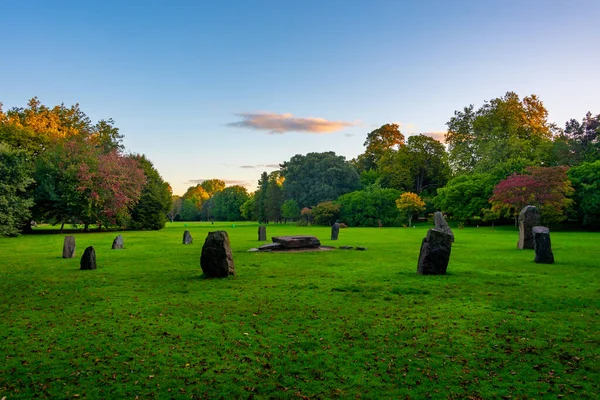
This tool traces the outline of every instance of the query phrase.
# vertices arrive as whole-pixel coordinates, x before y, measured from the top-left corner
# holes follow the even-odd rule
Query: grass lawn
[[[158,232],[124,232],[125,250],[110,250],[116,232],[76,234],[77,248],[75,259],[61,259],[64,235],[30,235],[0,239],[0,398],[196,398],[451,398],[600,398],[600,233],[551,232],[556,265],[535,264],[533,250],[516,250],[517,232],[513,227],[457,229],[447,276],[420,276],[415,273],[420,244],[428,226],[413,228],[342,228],[338,242],[329,241],[330,228],[269,224],[266,235],[308,234],[318,236],[324,245],[366,246],[368,251],[332,251],[284,254],[250,253],[245,250],[257,246],[257,225],[249,223],[175,223]],[[228,230],[238,277],[225,279],[201,279],[200,251],[208,230]],[[97,249],[98,270],[79,271],[79,259],[89,244]],[[190,245],[181,245],[183,230],[189,229],[195,241]]]

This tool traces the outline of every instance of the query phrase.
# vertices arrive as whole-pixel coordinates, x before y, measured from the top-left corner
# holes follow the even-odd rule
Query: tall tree
[[[145,229],[158,230],[164,228],[171,205],[172,192],[168,183],[164,181],[151,162],[147,159],[145,155],[136,155],[132,157],[143,170],[146,178],[146,182],[143,187],[139,201],[133,208],[131,212],[131,219],[127,227],[135,229]]]
[[[600,160],[592,162],[585,162],[575,167],[571,168],[568,172],[569,179],[571,180],[575,193],[574,198],[578,214],[584,225],[591,227],[595,229],[600,229]]]
[[[242,219],[240,208],[249,198],[249,196],[246,188],[238,185],[227,187],[213,196],[214,205],[213,214],[215,219],[223,221],[238,221]]]
[[[269,178],[267,172],[263,172],[258,182],[258,187],[254,197],[255,199],[254,206],[255,204],[255,215],[257,219],[258,223],[268,223],[267,196],[268,186],[269,182]]]
[[[582,162],[593,162],[600,159],[600,115],[593,116],[591,112],[588,112],[581,123],[574,119],[569,120],[566,124],[564,132],[564,137],[571,159],[566,163],[573,165]]]
[[[283,182],[279,171],[273,171],[269,176],[266,193],[266,208],[267,218],[272,221],[279,222],[282,220],[281,207],[284,202],[284,198],[282,186]]]
[[[492,99],[475,112],[473,104],[461,111],[457,111],[447,124],[446,142],[449,148],[451,165],[457,173],[474,172],[486,172],[499,163],[518,157],[529,160],[530,165],[539,165],[550,162],[553,131],[553,127],[547,120],[548,112],[536,95],[527,96],[521,100],[515,92],[507,92],[503,97]]]
[[[281,165],[281,174],[285,179],[283,186],[286,199],[294,199],[301,208],[313,206],[324,201],[336,200],[341,195],[355,190],[360,187],[360,179],[356,170],[343,156],[337,156],[333,151],[324,153],[309,153],[305,155],[296,155]]]
[[[285,222],[289,220],[293,221],[297,220],[300,216],[301,211],[296,201],[292,199],[289,199],[282,204],[281,209],[281,214]]]
[[[398,124],[386,124],[368,133],[364,144],[365,148],[365,152],[359,156],[356,160],[352,160],[359,173],[370,170],[377,170],[379,161],[386,151],[391,150],[397,151],[405,144],[405,136],[401,133]]]
[[[16,150],[5,144],[0,142],[0,235],[9,236],[16,236],[20,231],[22,223],[27,220],[31,214],[30,209],[33,204],[32,199],[25,195],[28,186],[33,183],[31,165],[27,160],[27,154],[21,150]]]

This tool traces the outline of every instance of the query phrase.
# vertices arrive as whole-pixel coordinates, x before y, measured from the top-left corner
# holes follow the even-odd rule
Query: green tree
[[[200,185],[206,192],[208,194],[209,198],[213,196],[217,193],[225,189],[226,186],[224,181],[219,179],[211,179],[207,180],[204,180]]]
[[[434,199],[434,204],[439,210],[443,211],[457,220],[468,223],[475,218],[480,218],[484,215],[484,211],[490,208],[488,200],[492,194],[495,185],[500,180],[491,174],[485,174],[475,173],[468,175],[461,175],[450,180],[444,187],[437,190],[437,195]]]
[[[379,161],[386,151],[391,150],[399,150],[404,144],[405,138],[403,134],[401,133],[397,124],[386,124],[374,130],[367,134],[367,137],[363,145],[365,146],[365,152],[358,157],[353,163],[359,172],[371,170],[377,170]]]
[[[266,193],[266,212],[268,220],[276,222],[280,222],[282,218],[281,207],[284,201],[284,198],[282,186],[282,180],[280,175],[280,171],[273,171],[269,176]]]
[[[227,187],[213,196],[214,205],[213,214],[216,219],[222,221],[239,221],[243,218],[240,209],[243,204],[249,199],[249,196],[246,188],[238,185]]]
[[[339,218],[341,206],[339,203],[331,201],[327,201],[318,204],[312,208],[312,213],[314,220],[315,224],[329,226],[333,225]]]
[[[396,206],[400,212],[406,215],[410,228],[412,220],[414,214],[423,211],[425,208],[425,203],[417,194],[409,192],[404,192],[396,201]]]
[[[446,139],[450,155],[450,162],[456,173],[481,172],[487,172],[496,165],[512,158],[520,157],[530,161],[530,165],[540,165],[551,161],[553,127],[547,120],[548,112],[536,95],[527,96],[521,100],[515,92],[507,92],[503,97],[492,99],[475,112],[473,104],[461,111],[457,111],[447,124],[448,128]]]
[[[297,220],[300,216],[300,212],[301,212],[300,208],[295,200],[289,199],[282,204],[281,209],[281,213],[286,223],[289,220],[293,221]]]
[[[296,155],[282,164],[281,174],[286,179],[283,183],[285,198],[295,200],[301,208],[312,206],[325,201],[333,201],[341,195],[355,190],[360,187],[360,179],[356,170],[343,156],[337,156],[333,151],[323,153],[309,153],[305,155]]]
[[[269,178],[267,172],[263,172],[258,182],[258,188],[255,194],[255,215],[259,224],[268,223],[267,196],[268,186],[269,182]]]
[[[182,209],[183,199],[182,197],[177,195],[173,195],[172,197],[171,195],[171,204],[170,209],[168,213],[168,218],[169,218],[171,222],[173,222],[180,219],[180,214]]]
[[[566,153],[569,157],[563,163],[569,165],[574,165],[583,162],[593,162],[600,159],[600,114],[595,116],[588,112],[581,123],[574,119],[569,120],[565,126],[564,134],[559,140],[566,145]]]
[[[377,227],[380,223],[385,226],[398,226],[400,222],[395,200],[400,196],[401,192],[395,189],[381,188],[376,185],[372,185],[366,189],[345,194],[339,197],[337,201],[341,206],[340,213],[340,219],[350,226]]]
[[[30,209],[33,204],[33,200],[26,195],[26,191],[29,185],[33,184],[31,164],[27,161],[27,154],[21,150],[16,150],[4,143],[0,143],[0,235],[7,236],[17,236],[24,221],[27,221],[31,214]]]
[[[171,208],[172,200],[172,196],[171,189],[168,183],[164,181],[159,173],[154,167],[152,163],[143,155],[136,155],[132,157],[143,170],[146,177],[146,182],[143,187],[140,199],[131,211],[131,219],[127,227],[134,229],[143,229],[158,230],[164,228],[167,220],[167,216]]]
[[[571,180],[575,193],[574,198],[578,214],[584,225],[597,229],[600,229],[600,160],[592,162],[585,162],[575,167],[571,168],[568,172],[569,179]]]
[[[380,158],[379,165],[380,182],[382,186],[411,191],[421,194],[424,190],[434,193],[436,189],[445,185],[450,175],[450,169],[446,152],[444,147],[439,141],[421,134],[408,137],[407,144],[397,151],[388,151]]]
[[[200,211],[197,207],[193,200],[182,198],[183,199],[179,216],[181,221],[196,221],[200,220],[201,216]]]
[[[248,200],[247,200],[242,204],[240,208],[240,212],[242,216],[245,220],[257,220],[256,215],[256,197],[255,193],[251,193],[253,194],[250,194]]]

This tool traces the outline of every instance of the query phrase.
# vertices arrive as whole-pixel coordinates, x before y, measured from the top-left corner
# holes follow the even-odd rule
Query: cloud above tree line
[[[246,169],[255,169],[264,168],[273,169],[273,168],[277,169],[281,168],[279,164],[269,164],[263,165],[265,164],[260,164],[258,165],[245,165],[239,166],[239,168]]]
[[[249,185],[247,181],[238,180],[234,180],[220,179],[227,185],[225,186],[230,186],[237,185],[244,186]],[[201,179],[193,179],[186,182],[185,184],[201,184],[206,181],[211,179],[203,178],[199,178]]]
[[[445,135],[448,133],[444,131],[440,131],[438,132],[423,132],[422,134],[426,136],[432,137],[432,138],[437,140],[441,142],[441,143],[445,143]]]
[[[303,132],[317,134],[322,134],[335,132],[357,124],[351,122],[337,121],[331,121],[321,118],[305,117],[307,118],[295,117],[290,113],[280,114],[263,112],[261,113],[242,113],[236,114],[243,119],[240,121],[228,123],[227,126],[268,131],[269,134],[283,134],[289,132]]]

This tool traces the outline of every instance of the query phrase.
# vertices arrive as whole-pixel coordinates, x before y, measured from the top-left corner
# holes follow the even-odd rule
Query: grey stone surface
[[[334,223],[331,229],[331,240],[338,240],[339,233],[340,227],[340,223],[336,222],[337,223]]]
[[[97,268],[96,261],[96,255],[95,250],[93,246],[88,246],[85,250],[80,262],[80,270],[94,270]]]
[[[451,237],[451,242],[454,242],[454,237],[453,233],[443,215],[441,212],[435,212],[434,215],[434,222],[435,228],[444,232],[450,235]]]
[[[339,246],[339,249],[346,250],[351,250],[355,248],[352,246]]]
[[[76,246],[75,240],[74,236],[65,236],[64,240],[62,256],[64,258],[73,258],[75,254]]]
[[[321,243],[320,243],[319,239],[313,236],[281,236],[277,237],[272,237],[272,241],[275,243],[280,243],[283,247],[287,249],[302,248],[308,248],[319,247]]]
[[[554,258],[551,246],[551,244],[549,228],[541,226],[534,226],[532,230],[534,240],[534,244],[535,256],[534,260],[536,263],[553,264],[554,262]]]
[[[214,232],[209,232],[203,246],[200,260],[200,264],[203,272],[207,277],[216,277],[221,278],[236,274],[230,243],[227,232],[225,231],[212,231]]]
[[[258,229],[258,241],[266,241],[267,239],[266,230],[266,226],[259,226]]]
[[[113,241],[112,245],[112,249],[123,249],[124,247],[124,243],[122,235],[118,235]]]
[[[287,249],[280,244],[280,243],[270,243],[263,245],[258,248],[259,251],[265,251],[279,250],[283,250]]]
[[[193,239],[189,231],[187,230],[186,229],[183,235],[183,244],[191,244],[193,243]]]
[[[519,228],[519,238],[517,246],[520,249],[534,249],[534,245],[533,234],[532,230],[534,226],[540,225],[540,213],[537,207],[528,205],[522,209],[520,213],[518,218]]]
[[[446,273],[450,257],[452,244],[451,237],[449,234],[436,228],[433,228],[428,230],[426,237],[422,241],[418,263],[417,274],[430,274],[434,275]]]

